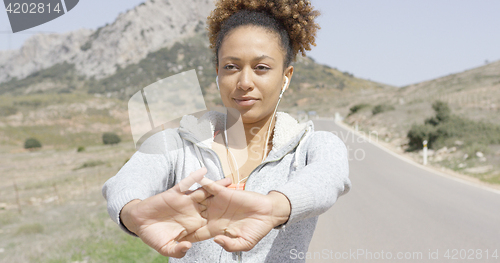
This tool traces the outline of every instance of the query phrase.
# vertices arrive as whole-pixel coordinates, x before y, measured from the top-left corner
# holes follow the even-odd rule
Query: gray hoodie
[[[304,259],[298,259],[296,255],[301,252],[306,253],[317,223],[318,216],[328,210],[340,196],[348,192],[352,186],[348,176],[349,172],[347,150],[343,142],[335,134],[324,131],[314,131],[313,122],[299,123],[287,113],[277,112],[271,151],[264,162],[255,168],[246,181],[245,190],[265,194],[274,191],[282,192],[289,200],[291,205],[291,213],[289,219],[285,224],[270,231],[252,250],[242,253],[242,262],[304,262]],[[110,216],[125,232],[132,234],[120,223],[119,214],[124,205],[135,199],[143,200],[171,188],[191,173],[205,165],[208,171],[206,177],[214,181],[224,179],[219,159],[211,147],[214,131],[224,128],[225,114],[210,110],[199,119],[189,115],[183,117],[179,128],[164,130],[147,139],[118,173],[104,184],[102,192],[108,203],[108,211]],[[170,262],[237,262],[236,254],[225,251],[211,239],[195,243],[183,259],[170,258]],[[211,131],[211,136],[207,135],[207,131]],[[199,187],[195,185],[192,189]]]

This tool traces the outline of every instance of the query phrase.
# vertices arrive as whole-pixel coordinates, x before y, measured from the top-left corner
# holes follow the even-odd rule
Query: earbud
[[[289,80],[288,77],[285,76],[286,80],[285,85],[284,85],[280,94],[279,98],[281,98],[286,89],[287,85]]]
[[[216,78],[217,89],[220,90],[218,82],[218,75]]]

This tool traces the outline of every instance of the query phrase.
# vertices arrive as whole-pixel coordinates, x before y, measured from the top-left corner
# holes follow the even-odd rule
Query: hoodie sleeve
[[[301,220],[319,215],[327,211],[336,201],[340,196],[347,193],[351,187],[351,183],[348,177],[349,173],[348,159],[348,155],[346,146],[337,136],[330,132],[322,131],[317,131],[312,134],[307,143],[307,147],[302,147],[298,155],[306,158],[306,165],[299,168],[290,175],[290,180],[285,184],[271,191],[279,191],[289,199],[291,206],[291,213],[288,221],[283,225],[279,227],[287,226]]]
[[[131,201],[136,199],[143,200],[162,192],[174,185],[175,181],[172,163],[176,161],[175,152],[182,149],[177,147],[167,147],[169,139],[170,145],[176,145],[175,140],[171,131],[167,130],[159,133],[152,136],[145,141],[140,148],[120,170],[115,176],[106,181],[102,189],[102,193],[107,202],[107,208],[110,216],[127,234],[136,235],[126,229],[120,220],[120,213],[123,207]]]

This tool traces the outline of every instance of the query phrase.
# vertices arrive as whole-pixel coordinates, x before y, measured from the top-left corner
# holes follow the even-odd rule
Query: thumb
[[[207,169],[204,167],[201,168],[193,172],[188,176],[180,181],[178,185],[181,193],[186,192],[194,183],[199,182],[201,181],[204,176],[207,172]]]
[[[236,238],[231,238],[227,236],[221,235],[219,235],[214,238],[214,241],[222,247],[227,251],[229,252],[244,251],[248,251],[252,249],[254,245],[253,245],[248,241],[240,237]]]
[[[214,196],[218,194],[222,191],[228,190],[229,189],[224,186],[227,186],[229,182],[229,179],[226,178],[219,181],[224,185],[222,185],[209,179],[205,177],[199,181],[199,182],[202,187],[209,193]]]

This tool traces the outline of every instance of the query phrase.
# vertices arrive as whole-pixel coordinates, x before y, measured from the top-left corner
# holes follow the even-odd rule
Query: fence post
[[[427,142],[428,144],[427,140],[424,140],[423,143],[423,165],[427,165]]]

